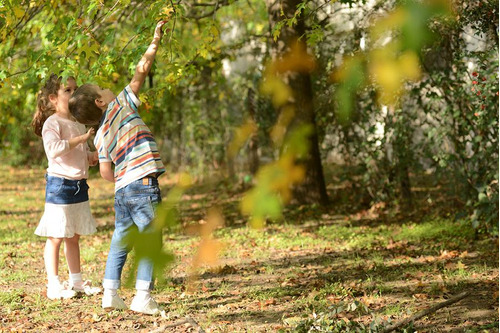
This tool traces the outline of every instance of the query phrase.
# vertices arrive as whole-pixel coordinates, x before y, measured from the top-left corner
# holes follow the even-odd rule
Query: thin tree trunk
[[[400,179],[400,184],[401,194],[403,201],[407,208],[411,209],[412,207],[413,209],[413,197],[411,189],[411,185],[409,173],[408,164],[404,162],[403,164],[404,164],[400,169],[399,167]]]
[[[258,143],[257,134],[255,134],[250,138],[249,145],[249,154],[248,159],[249,165],[249,169],[252,175],[255,175],[258,169],[259,165],[258,147]],[[249,116],[253,120],[255,124],[257,124],[256,117],[255,97],[255,93],[253,89],[249,87],[247,94],[247,99]]]

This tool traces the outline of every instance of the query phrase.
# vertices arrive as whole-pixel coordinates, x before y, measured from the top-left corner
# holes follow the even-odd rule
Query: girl
[[[77,292],[84,292],[89,295],[99,293],[101,288],[92,287],[90,281],[83,281],[80,269],[80,256],[79,241],[80,235],[93,234],[96,230],[96,223],[91,214],[88,198],[88,186],[86,182],[89,165],[96,165],[98,160],[96,152],[91,153],[86,142],[93,133],[94,129],[85,130],[85,126],[76,122],[68,111],[68,100],[76,89],[76,81],[70,77],[63,83],[61,78],[53,73],[38,94],[37,101],[37,108],[32,123],[35,134],[42,137],[45,151],[48,161],[46,180],[45,211],[35,232],[36,235],[47,237],[44,252],[45,266],[48,280],[47,289],[47,295],[48,299],[70,298],[75,296]],[[59,255],[60,246],[64,242],[65,255],[69,270],[70,279],[69,284],[61,284],[58,277]]]

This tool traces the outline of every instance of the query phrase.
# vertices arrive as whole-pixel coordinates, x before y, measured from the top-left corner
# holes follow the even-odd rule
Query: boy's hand
[[[163,35],[163,27],[166,22],[167,24],[167,20],[162,20],[157,23],[154,34],[154,39],[161,39]]]

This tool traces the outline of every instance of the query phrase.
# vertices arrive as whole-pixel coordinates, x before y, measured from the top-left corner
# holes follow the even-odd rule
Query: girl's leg
[[[64,250],[70,274],[79,274],[81,269],[80,264],[80,254],[79,241],[80,235],[76,234],[70,238],[64,238],[64,244],[65,242]]]
[[[88,295],[98,294],[101,290],[100,288],[92,287],[90,281],[83,281],[81,272],[80,257],[80,252],[79,243],[80,235],[76,234],[71,238],[64,238],[65,246],[64,248],[69,270],[70,285],[75,291],[79,292],[83,292]]]
[[[44,256],[45,266],[49,282],[53,282],[54,280],[58,280],[59,253],[60,247],[63,240],[62,238],[55,238],[49,237],[46,242],[44,250]]]
[[[44,253],[45,266],[46,268],[48,278],[47,293],[47,297],[50,299],[69,298],[74,297],[76,293],[71,290],[65,290],[60,283],[58,276],[59,257],[59,253],[60,247],[63,241],[63,238],[51,238],[49,237],[46,242]]]

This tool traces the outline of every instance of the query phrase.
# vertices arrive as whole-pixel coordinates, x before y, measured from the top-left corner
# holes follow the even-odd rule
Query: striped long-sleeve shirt
[[[102,119],[94,140],[94,143],[98,151],[100,162],[112,162],[115,166],[114,172],[115,180],[115,191],[124,187],[134,181],[140,179],[149,174],[154,173],[160,174],[166,171],[161,160],[156,142],[151,132],[139,115],[137,109],[141,102],[135,95],[128,85],[109,105]]]

